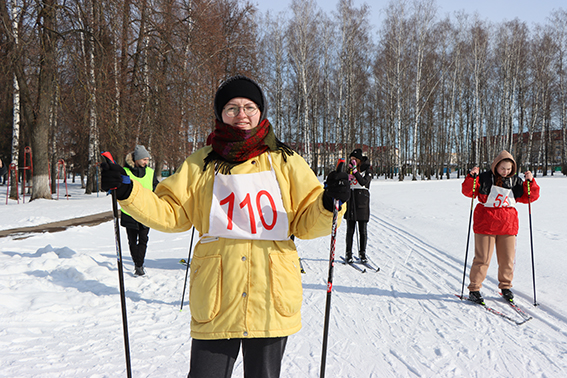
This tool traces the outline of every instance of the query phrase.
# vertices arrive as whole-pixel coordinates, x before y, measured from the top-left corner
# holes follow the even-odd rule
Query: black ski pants
[[[126,228],[128,239],[130,252],[132,259],[137,267],[142,267],[144,263],[147,247],[149,236],[149,228],[141,227],[138,229]]]
[[[366,252],[367,238],[367,226],[368,222],[366,221],[347,220],[346,245],[346,253],[348,254],[352,253],[353,238],[355,230],[356,224],[358,222],[359,235],[360,239],[359,252]]]
[[[272,338],[229,339],[215,340],[192,340],[190,368],[188,378],[230,378],[241,346],[243,355],[244,378],[280,378],[281,363],[287,342],[287,337]]]

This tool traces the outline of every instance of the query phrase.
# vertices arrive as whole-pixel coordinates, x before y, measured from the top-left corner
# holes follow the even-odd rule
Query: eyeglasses
[[[237,106],[233,105],[235,106],[229,106],[224,108],[223,110],[224,114],[232,118],[232,117],[236,117],[240,113],[240,109],[244,109],[244,111],[245,115],[250,117],[255,115],[258,111],[259,109],[255,106],[250,105],[244,106]]]

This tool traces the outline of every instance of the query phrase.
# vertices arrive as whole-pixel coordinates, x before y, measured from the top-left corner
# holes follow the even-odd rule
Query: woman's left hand
[[[525,175],[525,179],[529,181],[532,181],[534,177],[533,176],[532,172],[531,171],[527,171],[523,174]]]

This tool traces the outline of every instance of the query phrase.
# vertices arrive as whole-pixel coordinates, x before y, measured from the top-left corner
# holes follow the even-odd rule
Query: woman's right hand
[[[475,167],[470,171],[470,175],[474,177],[475,176],[479,174],[480,170],[480,168],[479,167]]]

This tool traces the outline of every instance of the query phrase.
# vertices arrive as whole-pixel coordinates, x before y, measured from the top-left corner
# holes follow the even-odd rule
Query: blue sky
[[[552,10],[561,8],[567,10],[567,0],[437,0],[437,4],[439,8],[438,16],[442,16],[462,9],[471,15],[478,11],[480,18],[495,22],[499,22],[516,18],[527,22],[529,26],[533,23],[544,24],[547,17],[551,14]],[[290,8],[291,0],[249,0],[253,3],[257,5],[262,12],[269,10],[277,12]],[[386,7],[390,0],[354,0],[354,5],[359,6],[364,3],[368,4],[371,9],[371,24],[378,24],[380,20],[380,10]],[[338,0],[317,0],[318,6],[326,12],[335,11]]]

